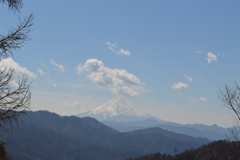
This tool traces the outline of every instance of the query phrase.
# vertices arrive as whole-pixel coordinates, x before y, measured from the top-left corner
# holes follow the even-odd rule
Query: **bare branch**
[[[228,108],[233,111],[235,115],[236,115],[238,120],[240,120],[240,87],[236,81],[233,86],[230,88],[229,86],[225,85],[223,90],[220,89],[219,97],[223,104],[223,106],[227,107]]]
[[[15,78],[13,74],[13,70],[11,68],[10,70],[5,69],[5,70],[0,72],[0,132],[10,132],[13,125],[13,124],[17,124],[24,119],[20,116],[30,109],[31,101],[31,96],[30,85],[28,82],[28,78],[26,75],[22,75],[22,76],[18,81],[18,86],[15,86],[11,84],[14,80]]]
[[[11,55],[12,57],[12,51],[16,50],[22,47],[23,46],[25,41],[30,40],[28,34],[31,30],[31,26],[33,25],[33,14],[31,14],[31,15],[25,18],[22,22],[20,21],[16,29],[11,27],[8,31],[8,34],[6,35],[2,34],[1,36],[0,34],[0,58],[4,58],[7,57]]]
[[[21,10],[19,9],[22,8],[23,5],[22,0],[0,0],[0,3],[7,4],[10,10],[12,10],[14,12]]]
[[[7,132],[8,133],[11,131],[14,124],[18,124],[20,121],[24,120],[22,115],[26,113],[30,108],[31,102],[31,98],[30,83],[28,83],[28,75],[23,75],[19,78],[17,82],[15,82],[14,70],[5,68],[5,69],[0,71],[0,133]],[[8,33],[5,35],[0,33],[0,59],[10,56],[13,56],[13,51],[17,50],[23,46],[25,41],[30,40],[28,34],[31,30],[32,23],[33,19],[33,14],[29,15],[31,16],[26,17],[23,21],[19,21],[17,28],[12,27],[8,29]],[[20,11],[20,8],[22,8],[23,4],[22,0],[0,0],[0,3],[8,5],[8,8],[15,13]],[[0,136],[0,159],[11,160],[6,152],[3,141],[1,139],[5,137],[1,133]],[[18,86],[14,85],[17,83]]]
[[[220,88],[219,97],[222,102],[223,106],[227,107],[228,108],[233,111],[234,114],[236,119],[234,120],[236,120],[235,125],[237,126],[232,126],[234,127],[228,129],[230,134],[231,135],[227,135],[227,140],[234,143],[238,149],[240,142],[240,87],[236,81],[235,81],[233,86],[230,87],[226,85],[224,87],[222,90]]]

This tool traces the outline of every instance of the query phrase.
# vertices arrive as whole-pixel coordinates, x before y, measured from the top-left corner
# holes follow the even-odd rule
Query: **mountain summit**
[[[121,98],[116,98],[118,99],[113,99],[102,105],[96,108],[91,111],[90,110],[90,114],[101,114],[105,117],[103,118],[110,117],[120,115],[122,114],[131,116],[135,116],[142,117],[140,116],[147,117],[148,117],[148,115],[143,113],[139,111],[135,108],[128,102],[125,100]]]
[[[131,104],[122,98],[116,98],[118,99],[113,99],[98,107],[93,109],[93,110],[77,115],[77,116],[81,117],[85,117],[86,116],[95,118],[100,121],[107,120],[113,121],[124,122],[135,121],[144,120],[148,118],[153,118],[153,117],[147,114],[143,113],[139,111]]]

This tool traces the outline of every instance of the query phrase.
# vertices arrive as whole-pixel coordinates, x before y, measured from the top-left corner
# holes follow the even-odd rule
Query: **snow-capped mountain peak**
[[[163,121],[163,120],[145,113],[138,111],[133,105],[122,98],[116,98],[118,99],[113,99],[98,107],[91,110],[90,111],[79,114],[76,116],[83,117],[91,117],[95,118],[99,121],[110,121],[123,122],[138,121],[145,120],[149,118],[151,118],[155,119],[159,121]]]
[[[142,117],[148,117],[148,115],[139,111],[135,108],[134,108],[132,104],[131,104],[125,100],[121,98],[119,98],[111,100],[104,104],[94,109],[89,112],[89,116],[91,114],[100,115],[100,114],[104,116],[104,118],[109,117],[120,115],[122,114],[123,115],[133,116]]]

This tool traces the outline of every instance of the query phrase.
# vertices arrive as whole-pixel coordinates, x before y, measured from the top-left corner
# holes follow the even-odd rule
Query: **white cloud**
[[[111,88],[112,92],[112,93],[122,95],[126,97],[130,97],[135,98],[140,97],[140,96],[137,92],[130,88],[125,86],[117,86],[113,88]]]
[[[196,51],[194,51],[200,54],[203,52],[198,50]]]
[[[124,50],[123,48],[119,50],[116,54],[121,55],[130,55],[130,51],[128,50]]]
[[[191,77],[187,76],[184,72],[183,76],[187,79],[188,79],[189,82],[192,82],[193,78],[194,77]]]
[[[225,54],[223,53],[218,53],[219,56],[225,56]]]
[[[50,82],[53,87],[57,87],[57,86],[51,79],[47,79],[48,81],[49,82]]]
[[[195,52],[200,54],[203,53],[199,50],[195,50]]]
[[[132,97],[138,97],[139,95],[138,93],[129,87],[125,86],[125,84],[130,85],[143,84],[136,76],[132,74],[127,72],[126,70],[120,69],[111,69],[107,67],[104,66],[103,62],[96,59],[88,59],[83,66],[79,65],[76,67],[76,71],[78,75],[84,71],[88,72],[87,78],[88,78],[93,82],[99,86],[104,87],[109,89],[115,94]]]
[[[97,72],[104,69],[105,67],[102,61],[100,61],[96,59],[89,59],[85,62],[84,66],[80,65],[79,64],[76,68],[77,74],[79,74],[84,71],[91,72]]]
[[[76,101],[75,101],[71,103],[66,102],[63,104],[65,107],[74,108],[79,108],[80,110],[81,106],[80,103]]]
[[[117,49],[117,44],[116,43],[112,43],[112,45],[110,42],[106,42],[106,43],[109,47],[108,48],[113,52],[119,55],[130,55],[130,51],[128,50],[124,50],[123,48],[121,49],[117,52],[115,52],[116,47]]]
[[[116,47],[118,45],[116,43],[112,43],[112,45],[110,42],[106,42],[106,44],[112,47]]]
[[[199,100],[204,101],[204,102],[209,100],[205,99],[207,98],[199,98]]]
[[[106,42],[106,44],[110,47],[108,47],[112,52],[116,52],[115,51],[114,47],[115,49],[117,45],[116,43],[112,43],[112,45],[110,42]]]
[[[42,67],[47,68],[47,67],[42,61],[40,64]]]
[[[152,91],[145,88],[143,87],[145,86],[131,86],[129,87],[138,93],[142,94],[145,93],[150,92]]]
[[[50,64],[52,64],[57,67],[63,72],[65,71],[63,65],[61,65],[57,64],[53,59],[52,61],[51,59]]]
[[[13,69],[14,71],[15,76],[27,75],[30,78],[36,78],[37,76],[33,73],[26,69],[27,68],[22,67],[11,58],[6,58],[8,59],[4,59],[0,61],[0,70],[3,71],[5,69]]]
[[[47,73],[45,73],[40,69],[38,69],[38,71],[42,77],[44,75]]]
[[[107,47],[113,52],[115,52],[115,49],[111,48],[113,47]]]
[[[10,85],[17,88],[18,86],[19,88],[19,84],[14,80],[13,79],[10,83]]]
[[[214,54],[210,52],[208,52],[207,55],[209,57],[206,58],[209,64],[210,63],[213,61],[217,61],[217,56]]]
[[[170,86],[174,89],[187,89],[189,86],[189,84],[185,84],[181,82],[180,82],[176,84],[175,84],[172,86]]]

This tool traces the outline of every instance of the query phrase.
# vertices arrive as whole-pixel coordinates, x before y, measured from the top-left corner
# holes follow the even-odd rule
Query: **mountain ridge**
[[[229,130],[227,128],[223,128],[216,125],[209,126],[202,124],[179,124],[170,122],[162,123],[156,120],[149,118],[148,119],[140,121],[123,122],[109,121],[102,121],[102,123],[110,127],[115,129],[120,132],[126,132],[143,129],[155,127],[157,127],[161,128],[165,130],[172,131],[176,133],[184,134],[189,135],[196,138],[200,137],[209,139],[210,140],[215,141],[213,140],[218,140],[225,139],[227,131]]]
[[[164,152],[172,155],[175,147],[181,152],[185,150],[185,149],[196,148],[204,144],[210,142],[206,139],[200,142],[199,140],[190,136],[175,133],[171,131],[171,136],[167,136],[169,132],[159,128],[157,132],[153,130],[149,133],[142,135],[142,132],[149,132],[146,130],[138,131],[139,134],[129,133],[121,133],[103,124],[92,118],[87,117],[83,118],[72,116],[62,116],[46,111],[39,111],[35,112],[28,112],[27,119],[16,128],[13,129],[12,136],[6,140],[8,151],[13,158],[20,160],[29,159],[33,160],[36,159],[43,160],[53,158],[61,160],[84,159],[113,160],[122,160],[128,158],[156,152]],[[183,138],[187,136],[190,141]]]

